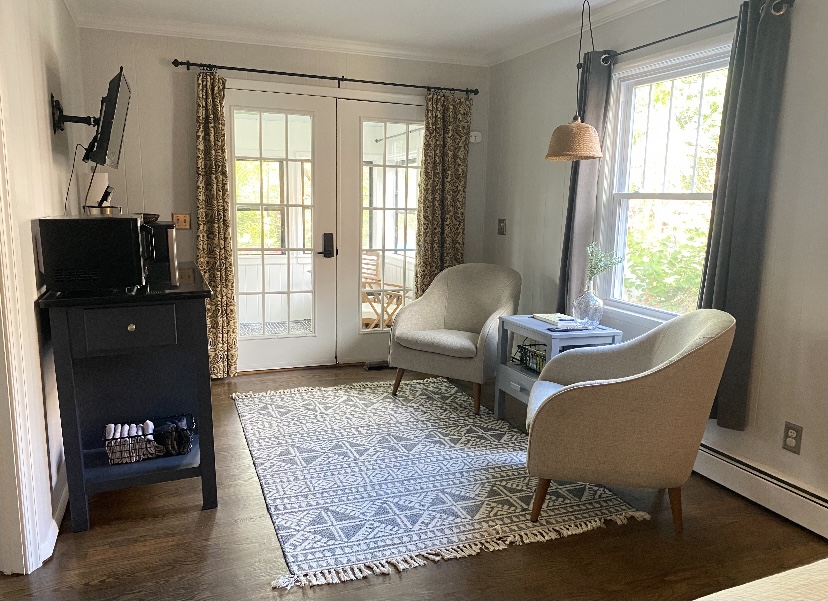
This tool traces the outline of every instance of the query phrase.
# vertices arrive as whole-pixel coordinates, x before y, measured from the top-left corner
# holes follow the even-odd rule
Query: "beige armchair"
[[[668,489],[676,532],[682,531],[681,487],[689,478],[735,332],[735,320],[731,315],[717,310],[699,310],[672,319],[640,337],[618,345],[570,350],[555,357],[546,365],[531,391],[527,411],[527,429],[529,436],[527,463],[529,474],[539,478],[531,516],[532,521],[537,521],[551,480],[580,481],[622,486]]]
[[[481,385],[495,376],[497,357],[498,318],[503,315],[513,315],[517,309],[521,287],[521,276],[513,269],[495,265],[471,263],[451,267],[440,273],[421,297],[400,309],[396,315],[391,334],[389,365],[398,368],[392,394],[396,394],[405,369],[473,382],[474,386],[474,412],[479,415]]]

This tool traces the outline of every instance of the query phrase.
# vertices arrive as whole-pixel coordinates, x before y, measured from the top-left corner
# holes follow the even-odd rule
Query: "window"
[[[612,182],[602,204],[604,248],[613,248],[625,261],[599,282],[599,292],[612,303],[636,312],[641,306],[665,314],[680,314],[696,309],[710,222],[718,142],[727,77],[727,51],[721,48],[706,57],[638,68],[615,74],[615,126],[611,136],[607,181]]]
[[[361,262],[362,301],[360,309],[362,328],[367,331],[388,330],[397,311],[413,298],[419,177],[422,151],[424,125],[420,123],[401,123],[364,121],[362,125],[363,175],[362,179]]]

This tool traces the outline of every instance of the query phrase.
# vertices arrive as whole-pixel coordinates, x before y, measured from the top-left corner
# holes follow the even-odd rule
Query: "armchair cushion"
[[[396,342],[403,346],[411,349],[459,358],[474,358],[477,352],[477,345],[480,334],[466,331],[443,329],[429,329],[431,330],[408,331],[400,332],[396,337]]]

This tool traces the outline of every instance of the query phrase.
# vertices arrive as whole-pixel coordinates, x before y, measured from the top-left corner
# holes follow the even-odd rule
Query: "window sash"
[[[672,200],[712,200],[712,193],[667,193],[659,191],[618,192],[629,189],[629,162],[632,140],[634,91],[636,87],[727,67],[730,56],[730,43],[723,38],[716,38],[684,52],[670,54],[660,60],[651,58],[619,65],[613,76],[608,117],[606,147],[608,152],[602,168],[599,190],[599,211],[596,227],[598,243],[606,248],[623,251],[626,244],[627,224],[626,202],[633,199]],[[621,265],[598,276],[596,280],[596,289],[606,306],[651,318],[666,319],[673,317],[674,313],[621,300],[621,293],[625,268]]]

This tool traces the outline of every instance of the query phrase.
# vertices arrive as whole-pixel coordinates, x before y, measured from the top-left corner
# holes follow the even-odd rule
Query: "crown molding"
[[[79,28],[115,31],[129,33],[179,37],[217,41],[260,45],[317,51],[354,54],[397,59],[413,60],[481,67],[489,66],[484,55],[477,53],[460,53],[445,51],[432,51],[422,48],[401,49],[384,45],[347,40],[282,33],[270,33],[258,30],[226,26],[220,27],[188,22],[153,19],[139,19],[119,20],[84,14],[77,10],[77,0],[64,0],[67,5],[74,5],[74,11],[70,9]]]
[[[521,56],[571,37],[577,35],[580,30],[580,15],[575,19],[569,20],[541,35],[531,37],[488,56],[487,66],[492,66]],[[593,10],[592,24],[594,28],[664,2],[666,0],[616,0],[610,4]]]
[[[80,0],[63,0],[72,19],[78,28],[115,31],[128,33],[188,38],[338,53],[345,53],[396,59],[413,60],[481,67],[488,67],[510,60],[578,34],[580,30],[580,16],[566,20],[545,32],[491,53],[444,51],[435,51],[424,48],[401,48],[350,40],[285,33],[271,33],[260,30],[226,26],[213,26],[191,22],[156,19],[133,19],[125,20],[84,13]],[[610,4],[593,10],[593,26],[597,27],[660,3],[666,0],[615,0]]]

